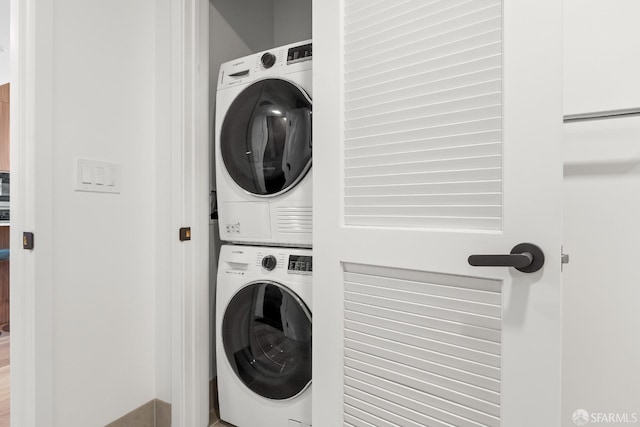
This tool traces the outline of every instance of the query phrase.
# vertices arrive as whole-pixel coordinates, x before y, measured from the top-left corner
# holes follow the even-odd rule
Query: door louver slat
[[[404,97],[399,100],[394,100],[387,97],[383,97],[376,102],[372,99],[368,99],[367,105],[362,106],[358,108],[350,108],[345,111],[345,116],[350,119],[355,119],[377,114],[382,114],[389,111],[410,111],[411,108],[437,105],[438,103],[451,102],[462,99],[473,99],[474,97],[499,93],[501,89],[501,83],[498,79],[480,82],[473,82],[469,85],[459,86],[453,86],[444,90],[440,90],[428,93],[428,102],[425,102],[425,94],[413,92],[410,97]]]
[[[348,51],[357,51],[386,40],[392,40],[400,34],[415,33],[423,36],[428,35],[431,28],[499,4],[497,0],[472,0],[424,1],[416,0],[412,2],[399,5],[396,1],[396,9],[388,10],[386,14],[376,17],[362,19],[357,22],[351,22],[350,14],[345,14],[345,46]],[[465,25],[458,22],[458,26]]]
[[[395,174],[373,175],[358,177],[345,178],[346,185],[355,186],[380,185],[389,184],[408,184],[414,182],[418,179],[428,179],[432,182],[440,182],[467,181],[474,178],[482,180],[499,180],[501,177],[501,168],[481,168],[477,169],[445,171],[424,172],[419,175],[431,175],[427,177],[415,177],[416,173],[400,174]]]
[[[346,100],[345,106],[349,106],[359,102],[366,105],[366,97],[378,96],[387,100],[400,99],[408,94],[416,95],[433,87],[443,90],[449,86],[454,87],[455,82],[479,82],[492,80],[496,74],[501,76],[501,67],[502,63],[500,54],[437,68],[424,69],[413,75],[400,78],[393,78],[356,89],[345,89],[349,96]],[[488,80],[482,80],[483,76]],[[401,87],[397,84],[401,82]]]
[[[502,305],[501,282],[492,280],[348,263],[344,265],[345,330],[344,347],[345,385],[345,414],[354,422],[398,425],[447,426],[500,426],[501,380],[501,344]],[[366,411],[384,422],[361,418]]]
[[[437,24],[428,28],[424,27],[415,32],[399,32],[391,39],[384,40],[374,46],[370,46],[366,49],[355,50],[351,49],[349,53],[355,61],[367,63],[376,58],[376,54],[381,55],[388,59],[404,56],[405,52],[398,52],[397,45],[405,46],[411,50],[418,50],[443,43],[459,40],[474,34],[481,34],[501,27],[501,22],[492,8],[487,8],[464,16]]]
[[[458,194],[437,195],[433,194],[411,195],[402,195],[370,196],[356,196],[346,197],[349,206],[375,205],[384,206],[400,204],[403,205],[428,205],[432,206],[443,205],[495,205],[500,203],[501,197],[501,193],[483,193],[467,194],[462,193]]]
[[[454,404],[447,400],[434,398],[433,396],[423,394],[412,388],[400,386],[396,383],[355,370],[351,368],[345,368],[351,378],[348,383],[354,387],[362,387],[366,384],[369,384],[369,388],[372,392],[380,395],[397,403],[403,402],[407,404],[410,404],[418,409],[423,413],[448,423],[454,426],[496,426],[496,418],[478,411],[471,410],[460,405]],[[481,420],[481,423],[473,421],[471,420]],[[406,398],[401,400],[400,396]]]
[[[501,43],[496,42],[449,53],[445,53],[441,56],[437,56],[418,62],[397,66],[395,68],[379,70],[375,68],[367,70],[355,71],[351,72],[347,71],[345,74],[347,92],[363,88],[377,84],[382,84],[391,81],[396,83],[404,81],[405,78],[409,78],[417,75],[428,69],[436,70],[444,68],[452,68],[484,59],[494,58],[494,63],[489,63],[490,66],[495,64],[495,59],[501,52]],[[478,71],[480,70],[471,68],[469,71]]]
[[[344,155],[344,219],[347,226],[369,226],[498,231],[502,229],[502,162],[503,146],[502,123],[502,4],[500,0],[450,0],[392,2],[380,11],[345,0]],[[487,198],[479,197],[480,203],[432,204],[430,196],[439,196],[443,199],[464,194],[468,196],[492,193],[492,203],[483,204]],[[381,203],[361,203],[355,198],[369,196],[385,201]]]

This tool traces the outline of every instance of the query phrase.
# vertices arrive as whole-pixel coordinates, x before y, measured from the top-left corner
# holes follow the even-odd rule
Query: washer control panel
[[[267,271],[272,271],[276,269],[283,268],[286,266],[286,254],[269,252],[258,251],[255,265]]]
[[[288,262],[288,274],[303,274],[310,275],[312,272],[312,256],[296,255],[290,255]]]
[[[264,257],[263,258],[261,262],[262,267],[270,271],[277,267],[277,260],[275,256],[271,255],[268,255]]]
[[[262,251],[258,252],[255,264],[263,273],[272,272],[276,273],[282,269],[286,269],[286,274],[311,275],[313,270],[312,259],[312,255],[302,255],[272,252]]]

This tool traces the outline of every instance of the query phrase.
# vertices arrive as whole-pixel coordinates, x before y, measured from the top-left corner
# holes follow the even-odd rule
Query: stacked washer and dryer
[[[307,427],[311,426],[312,317],[311,313],[312,279],[312,183],[310,170],[312,157],[312,46],[310,40],[280,47],[225,63],[221,66],[217,85],[215,137],[216,177],[221,240],[229,242],[221,248],[218,267],[216,301],[217,368],[221,419],[239,427]]]

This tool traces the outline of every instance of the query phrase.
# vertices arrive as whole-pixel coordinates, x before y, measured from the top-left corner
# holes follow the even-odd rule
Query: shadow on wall
[[[569,163],[565,163],[564,168],[564,177],[577,176],[592,176],[615,175],[626,175],[640,168],[640,158],[631,158],[633,159],[615,160],[599,162]]]
[[[211,135],[214,136],[215,98],[217,86],[217,78],[221,64],[250,54],[271,48],[274,40],[274,15],[273,0],[211,0],[210,5],[209,16],[210,20],[209,27],[210,32],[209,51],[210,82],[209,87],[210,110],[209,114]],[[212,172],[210,180],[211,189],[215,189],[215,172],[212,167]]]
[[[234,59],[239,56],[234,53],[240,51],[240,56],[271,48],[273,44],[273,36],[274,14],[273,0],[212,0],[211,4],[214,10],[214,18],[211,23],[212,42],[217,44],[222,50],[231,53],[224,58],[218,58],[224,62]],[[229,39],[225,38],[221,43],[214,35],[227,31],[231,31],[235,37],[231,40],[231,45],[226,45]]]

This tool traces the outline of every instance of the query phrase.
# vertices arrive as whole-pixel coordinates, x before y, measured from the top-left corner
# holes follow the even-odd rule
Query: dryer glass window
[[[311,165],[312,147],[312,105],[308,96],[299,88],[293,84],[280,79],[266,79],[252,84],[239,94],[231,105],[225,117],[221,130],[220,143],[222,158],[226,168],[232,179],[243,189],[253,194],[265,196],[278,194],[289,189],[303,177]]]
[[[238,377],[249,389],[266,398],[279,400],[291,398],[304,391],[311,381],[312,363],[311,333],[312,329],[310,312],[300,298],[283,286],[269,282],[251,284],[238,292],[229,303],[224,315],[222,329],[222,338],[227,359]]]

